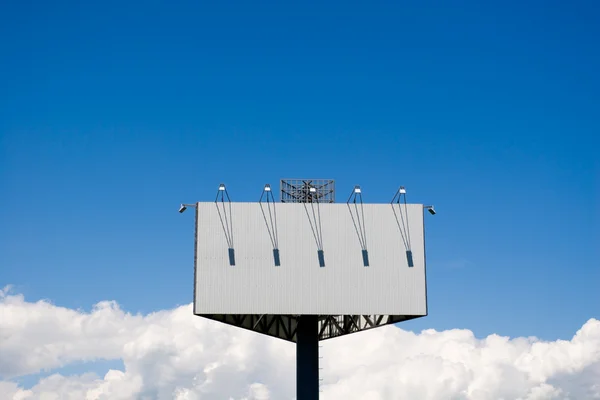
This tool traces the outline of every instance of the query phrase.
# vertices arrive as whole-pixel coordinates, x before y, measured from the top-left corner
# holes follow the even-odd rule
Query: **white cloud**
[[[136,399],[242,399],[246,400],[293,399],[295,390],[295,346],[289,343],[193,316],[190,305],[146,315],[133,315],[122,310],[113,302],[100,302],[90,313],[56,306],[44,301],[30,302],[6,288],[0,291],[0,378],[0,400],[69,399],[103,400]],[[323,399],[391,399],[404,398],[437,399],[600,399],[600,321],[591,318],[569,341],[544,342],[533,338],[508,338],[494,335],[478,340],[469,330],[427,331],[416,334],[390,326],[323,342],[322,355]],[[26,390],[10,380],[18,377],[55,369],[72,363],[100,359],[123,359],[124,371],[110,370],[103,378],[91,373],[67,376],[55,374],[42,378],[32,387]]]

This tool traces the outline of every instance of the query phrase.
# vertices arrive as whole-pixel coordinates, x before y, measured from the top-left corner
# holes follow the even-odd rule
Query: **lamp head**
[[[426,208],[431,215],[435,215],[436,213],[435,208],[434,210],[434,206],[430,205],[428,206],[423,207]]]

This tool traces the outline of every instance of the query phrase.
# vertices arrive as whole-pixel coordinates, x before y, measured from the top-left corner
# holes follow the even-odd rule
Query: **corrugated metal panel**
[[[226,202],[225,210],[233,228],[233,247],[235,251],[235,267],[229,264],[228,243],[215,203],[198,203],[196,294],[196,313],[201,314],[316,314],[327,315],[352,314],[426,315],[426,299],[424,260],[423,207],[419,204],[409,204],[407,210],[414,267],[408,267],[405,247],[391,204],[364,204],[364,219],[370,267],[363,266],[362,250],[347,204],[319,204],[296,204],[276,203],[277,225],[281,265],[274,267],[273,248],[259,203],[231,203],[231,210]],[[320,211],[325,267],[319,267],[318,249],[306,211],[312,216],[312,205],[315,212]]]

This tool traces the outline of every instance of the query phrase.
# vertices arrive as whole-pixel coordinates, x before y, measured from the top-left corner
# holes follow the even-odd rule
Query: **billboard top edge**
[[[288,205],[309,204],[317,204],[321,206],[340,205],[351,204],[355,204],[353,203],[340,202],[334,203],[318,203],[316,202],[312,203],[290,202],[281,202],[277,201],[276,204]],[[260,203],[266,204],[266,201],[261,202],[257,201],[231,201],[231,203],[240,204],[262,204]],[[382,202],[363,202],[362,205],[385,205],[396,204],[398,203]],[[198,201],[194,204],[201,204],[220,203],[220,201],[216,201]],[[425,203],[405,203],[408,205],[418,205],[423,206]],[[356,204],[361,204],[360,202]]]

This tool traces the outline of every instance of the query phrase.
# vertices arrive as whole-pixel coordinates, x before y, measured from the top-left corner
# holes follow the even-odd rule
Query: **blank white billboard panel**
[[[422,204],[367,204],[363,205],[300,203],[270,203],[271,214],[266,203],[212,203],[197,203],[195,314],[248,314],[391,315],[422,316],[427,314],[426,297],[423,208]],[[412,266],[408,265],[412,254]]]

